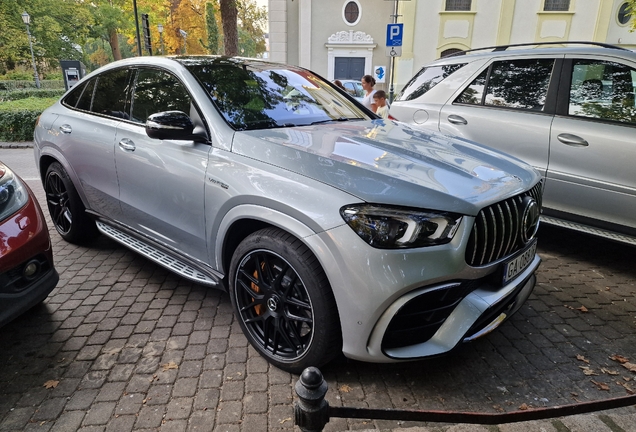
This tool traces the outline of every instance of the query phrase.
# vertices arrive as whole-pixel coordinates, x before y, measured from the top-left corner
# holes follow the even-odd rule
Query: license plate
[[[536,254],[537,244],[536,238],[530,245],[529,244],[523,252],[504,264],[503,284],[506,284],[517,276],[527,268],[532,262]]]

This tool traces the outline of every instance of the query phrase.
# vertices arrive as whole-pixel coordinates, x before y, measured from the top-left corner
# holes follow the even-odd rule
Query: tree
[[[116,4],[114,0],[100,0],[92,3],[96,23],[91,36],[105,39],[109,42],[114,60],[118,60],[122,59],[119,43],[118,32],[127,26],[127,21],[124,13],[120,6]]]
[[[237,0],[220,0],[220,9],[221,13],[224,39],[224,45],[225,55],[230,56],[234,56],[238,55],[238,39],[237,18],[238,14],[237,7]]]
[[[84,57],[81,48],[89,33],[89,28],[93,22],[92,17],[86,8],[81,3],[62,0],[1,0],[0,6],[0,61],[9,69],[14,69],[16,65],[21,63],[29,65],[31,61],[29,43],[24,24],[21,17],[21,13],[26,11],[30,16],[31,20],[29,27],[32,39],[34,53],[37,64],[57,65],[60,59],[80,59]]]
[[[207,47],[210,54],[218,54],[219,50],[219,41],[220,37],[216,17],[216,11],[215,4],[209,1],[206,5],[206,18],[207,40],[208,42]]]
[[[263,53],[266,49],[264,28],[267,21],[267,12],[264,7],[260,7],[252,0],[237,0],[239,51],[240,55],[247,57],[256,57]]]

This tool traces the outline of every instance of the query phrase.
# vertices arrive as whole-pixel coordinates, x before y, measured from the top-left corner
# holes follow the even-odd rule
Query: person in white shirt
[[[389,108],[386,102],[386,93],[382,90],[377,90],[373,96],[374,100],[377,107],[376,114],[382,118],[388,118],[389,112]]]
[[[375,92],[374,87],[376,82],[374,78],[370,75],[366,75],[361,78],[361,82],[362,86],[366,93],[361,102],[364,106],[371,110],[375,113],[376,112],[377,106],[373,98]]]

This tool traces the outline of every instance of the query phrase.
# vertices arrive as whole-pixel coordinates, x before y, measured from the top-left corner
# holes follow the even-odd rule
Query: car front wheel
[[[240,243],[233,256],[230,267],[230,292],[232,303],[242,329],[251,344],[272,364],[291,373],[299,373],[308,366],[322,366],[342,351],[342,345],[339,321],[335,300],[326,276],[316,258],[304,244],[290,234],[275,228],[267,228],[252,234]]]
[[[71,243],[80,243],[94,238],[98,233],[95,223],[85,212],[84,206],[72,182],[67,173],[60,163],[54,162],[48,167],[45,178],[44,185],[48,207],[54,226],[62,238]]]

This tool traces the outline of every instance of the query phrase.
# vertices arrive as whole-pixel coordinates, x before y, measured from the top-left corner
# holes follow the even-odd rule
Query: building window
[[[570,1],[571,0],[545,0],[544,7],[544,11],[569,11]]]
[[[471,0],[446,0],[446,4],[445,9],[447,11],[470,11],[471,9]]]
[[[356,25],[359,21],[361,17],[361,8],[359,2],[356,0],[350,1],[345,2],[343,9],[343,17],[346,24],[351,25]]]
[[[631,17],[631,9],[628,3],[623,3],[620,7],[618,11],[618,20],[621,25],[625,25],[630,21]]]

